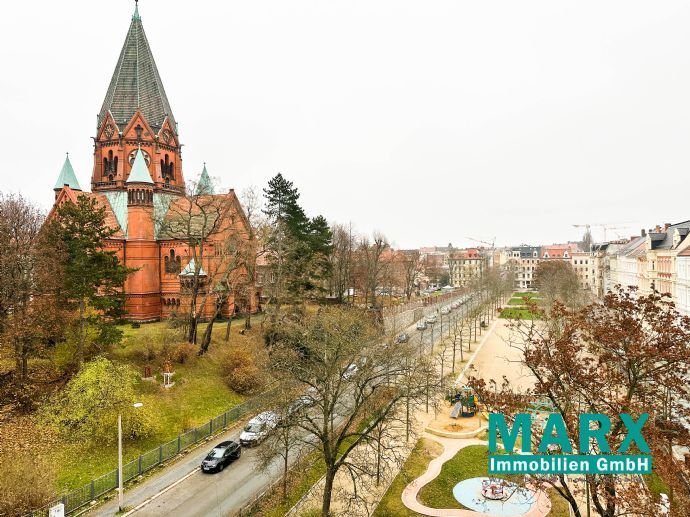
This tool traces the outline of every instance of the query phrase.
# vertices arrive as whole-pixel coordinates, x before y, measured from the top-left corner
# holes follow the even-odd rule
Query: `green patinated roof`
[[[127,237],[128,225],[127,193],[123,191],[109,191],[103,193],[107,199],[110,205],[119,225],[124,236]]]
[[[136,154],[131,171],[126,182],[127,183],[141,183],[154,184],[150,174],[143,154],[140,148]]]
[[[99,115],[99,123],[103,120],[109,110],[122,130],[132,117],[139,108],[150,125],[155,129],[159,129],[162,125],[166,115],[169,116],[173,127],[176,127],[175,121],[142,24],[137,5],[127,35]]]
[[[71,189],[76,190],[81,190],[73,168],[69,159],[69,155],[67,154],[66,158],[57,181],[54,188],[56,190],[60,190],[67,184]]]
[[[204,162],[204,166],[198,182],[196,188],[196,195],[210,195],[215,194],[214,187],[206,168],[206,164]]]
[[[179,275],[180,276],[194,276],[196,267],[194,258],[193,257],[187,265]],[[206,276],[206,272],[202,269],[204,268],[200,266],[198,276]]]

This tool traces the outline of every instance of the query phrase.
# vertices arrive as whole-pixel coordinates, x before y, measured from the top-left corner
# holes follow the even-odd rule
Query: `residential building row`
[[[640,235],[623,240],[594,244],[591,253],[593,282],[592,289],[597,296],[601,297],[618,285],[625,287],[634,287],[641,296],[655,291],[669,294],[680,312],[690,316],[690,238],[690,221],[684,221],[679,223],[658,225],[648,230],[641,230]]]

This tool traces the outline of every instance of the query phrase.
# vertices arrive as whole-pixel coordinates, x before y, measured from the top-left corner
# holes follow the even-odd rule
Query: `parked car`
[[[425,318],[425,322],[428,324],[434,324],[437,322],[437,318],[436,315],[432,315],[434,314],[430,315]]]
[[[441,309],[441,314],[448,314],[452,311],[451,310],[450,306],[443,306]]]
[[[240,436],[240,444],[243,446],[250,446],[257,445],[262,442],[277,425],[279,418],[273,411],[265,411],[254,417],[248,422]]]
[[[428,326],[425,320],[419,320],[421,321],[417,322],[416,329],[422,331],[422,330],[426,330],[428,327]]]
[[[358,367],[357,365],[353,363],[348,366],[342,375],[343,380],[348,380],[352,378],[356,373],[358,371]]]
[[[222,471],[228,463],[241,457],[241,448],[240,443],[230,440],[228,441],[224,441],[215,446],[202,461],[201,466],[202,472]]]
[[[460,303],[459,301],[455,301],[451,304],[451,308],[454,309],[458,309],[460,307]]]
[[[308,394],[305,394],[298,397],[288,408],[288,414],[292,415],[301,411],[313,405],[315,402],[314,398]]]
[[[410,339],[408,334],[406,333],[400,333],[395,339],[395,343],[398,344],[407,343]]]

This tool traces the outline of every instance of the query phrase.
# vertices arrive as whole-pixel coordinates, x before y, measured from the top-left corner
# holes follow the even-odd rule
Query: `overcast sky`
[[[263,187],[277,171],[296,183],[308,215],[322,214],[332,221],[351,222],[358,231],[382,230],[398,248],[436,244],[471,245],[465,236],[505,244],[558,242],[581,237],[575,223],[624,223],[629,229],[608,231],[608,237],[638,233],[640,228],[690,219],[690,206],[686,205],[690,162],[690,1],[611,1],[311,0],[216,1],[140,0],[140,14],[184,142],[184,177],[195,180],[206,160],[210,174],[225,188]],[[0,19],[0,191],[18,191],[47,208],[67,150],[83,188],[90,184],[96,120],[130,22],[134,1],[36,0],[4,2]]]

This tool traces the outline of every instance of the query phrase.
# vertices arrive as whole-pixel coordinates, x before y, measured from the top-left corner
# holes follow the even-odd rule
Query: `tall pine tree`
[[[326,276],[329,266],[327,257],[330,251],[332,235],[327,220],[321,216],[309,220],[299,202],[300,194],[294,184],[279,173],[269,181],[268,187],[263,190],[266,202],[263,212],[268,217],[271,229],[268,245],[268,256],[272,270],[272,281],[269,287],[269,305],[273,305],[276,314],[284,302],[291,303],[301,303],[306,295],[320,290],[322,281]]]

